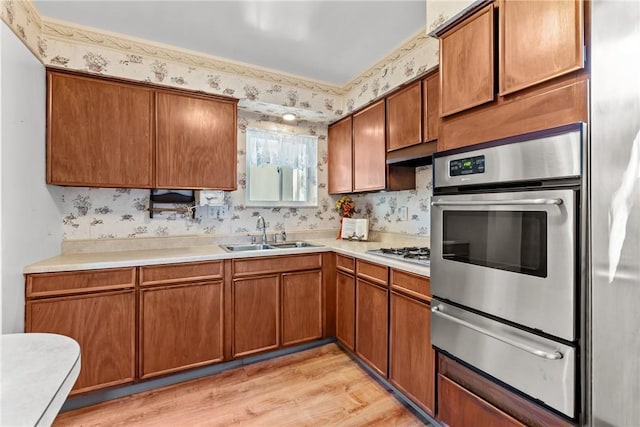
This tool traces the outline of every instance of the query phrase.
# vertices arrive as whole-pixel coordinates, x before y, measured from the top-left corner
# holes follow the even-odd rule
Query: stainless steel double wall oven
[[[580,409],[580,372],[581,274],[583,251],[581,242],[583,167],[582,151],[585,141],[585,124],[576,124],[463,149],[442,153],[435,158],[433,168],[434,196],[432,200],[431,268],[433,301],[432,342],[435,347],[571,419],[577,419]]]

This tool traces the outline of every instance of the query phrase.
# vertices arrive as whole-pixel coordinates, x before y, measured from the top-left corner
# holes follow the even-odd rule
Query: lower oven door
[[[432,206],[431,290],[434,296],[570,341],[576,341],[576,191],[569,189],[434,196]]]
[[[576,410],[576,351],[574,347],[550,340],[433,299],[432,308],[431,338],[433,346],[439,350],[444,351],[571,418],[575,418]]]

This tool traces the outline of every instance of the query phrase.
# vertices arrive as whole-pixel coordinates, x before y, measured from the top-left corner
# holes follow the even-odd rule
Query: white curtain
[[[317,137],[313,136],[292,134],[267,130],[249,128],[247,131],[247,153],[249,164],[258,166],[269,165],[275,165],[279,167],[289,167],[293,169],[304,169],[312,166],[316,164],[317,152]]]

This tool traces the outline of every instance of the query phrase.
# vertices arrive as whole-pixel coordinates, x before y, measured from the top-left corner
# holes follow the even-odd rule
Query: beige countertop
[[[334,251],[341,254],[355,257],[424,276],[430,276],[430,268],[407,262],[395,260],[367,253],[365,251],[382,247],[428,245],[428,239],[387,233],[377,233],[375,241],[362,242],[341,240],[325,236],[332,233],[314,233],[305,238],[301,234],[290,240],[303,240],[320,246],[301,248],[275,249],[229,253],[222,249],[218,244],[225,243],[214,238],[190,237],[182,238],[178,241],[165,238],[157,238],[144,240],[138,239],[123,239],[119,241],[89,242],[78,251],[79,245],[75,244],[73,250],[63,250],[62,254],[26,266],[23,271],[25,274],[125,267],[190,262],[286,255]]]

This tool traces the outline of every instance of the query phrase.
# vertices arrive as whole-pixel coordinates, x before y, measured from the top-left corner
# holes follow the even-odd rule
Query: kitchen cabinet
[[[353,115],[353,147],[354,191],[372,191],[385,189],[387,168],[386,163],[385,128],[385,100],[381,100]]]
[[[322,338],[322,271],[317,271],[286,273],[282,274],[282,304],[282,345],[286,346]]]
[[[149,188],[153,186],[152,164],[153,160],[154,92],[151,88],[137,86],[85,76],[47,71],[47,184],[82,186]]]
[[[79,343],[81,350],[81,368],[79,376],[72,390],[71,395],[90,391],[111,386],[133,382],[135,378],[135,268],[130,268],[119,269],[73,272],[32,274],[26,276],[27,287],[26,316],[25,332],[55,333],[71,337]]]
[[[355,351],[355,296],[356,292],[355,277],[355,260],[354,258],[336,254],[336,334],[336,338],[351,351]]]
[[[434,71],[387,96],[387,126],[387,149],[389,153],[403,148],[412,147],[437,140],[440,122],[439,103],[439,71]],[[408,155],[396,153],[396,155]]]
[[[436,418],[442,423],[451,427],[472,425],[485,426],[520,426],[543,427],[551,426],[562,427],[567,427],[575,425],[541,406],[505,388],[473,370],[442,354],[437,354],[438,371],[437,380],[437,392],[438,410]]]
[[[415,168],[389,165],[386,164],[386,153],[385,100],[381,99],[348,117],[329,126],[328,143],[329,159],[328,172],[329,194],[338,194],[384,190],[400,190],[415,189]]]
[[[387,97],[387,149],[390,151],[421,143],[423,141],[422,122],[423,107],[422,100],[422,85],[421,81],[416,81],[408,86],[392,94]]]
[[[499,77],[500,95],[506,95],[582,68],[584,64],[584,5],[583,0],[556,1],[552,2],[501,0],[498,7],[499,17]]]
[[[232,290],[233,310],[233,357],[239,357],[316,339],[323,336],[322,265],[322,253],[300,255],[236,259],[232,260],[233,280]]]
[[[222,270],[222,261],[178,264],[156,266],[145,266],[140,268],[139,325],[139,376],[143,379],[217,362],[224,360],[223,343],[224,318]]]
[[[386,378],[388,370],[388,306],[387,267],[360,260],[357,260],[356,269],[356,325],[355,348],[356,354],[382,376]]]
[[[444,117],[494,100],[494,8],[492,4],[483,8],[463,22],[444,34],[440,35],[440,115]]]
[[[177,189],[212,188],[232,191],[236,189],[237,146],[236,101],[222,98],[216,98],[187,94],[175,93],[157,90],[156,97],[156,187]]]
[[[398,270],[392,269],[390,283],[391,287],[390,302],[389,361],[389,381],[428,413],[435,416],[435,353],[432,348],[430,335],[431,317],[429,278],[419,276]]]
[[[422,90],[422,100],[423,104],[422,109],[423,118],[422,137],[422,141],[427,142],[433,141],[438,139],[438,135],[440,123],[439,105],[440,93],[439,85],[440,85],[439,77],[440,73],[436,72],[421,80]]]
[[[440,39],[440,112],[442,119],[437,146],[439,152],[578,122],[588,122],[588,70],[584,69],[585,55],[585,40],[590,29],[585,24],[585,3],[581,0],[550,2],[498,0],[438,30],[436,34]]]
[[[262,277],[235,279],[233,283],[233,337],[233,356],[237,357],[278,348],[280,344],[280,318],[279,313],[280,293],[280,276],[276,274]]]
[[[47,183],[60,185],[131,188],[185,188],[189,189],[210,188],[228,190],[236,190],[237,100],[213,95],[157,87],[153,85],[63,71],[48,70],[47,133]]]
[[[460,427],[472,425],[480,427],[522,427],[526,426],[492,405],[471,393],[462,387],[443,376],[439,374],[438,379],[439,401],[439,420],[446,425],[453,427],[461,426]]]
[[[328,192],[331,194],[349,193],[353,191],[352,141],[352,117],[349,116],[333,124],[328,129]]]

